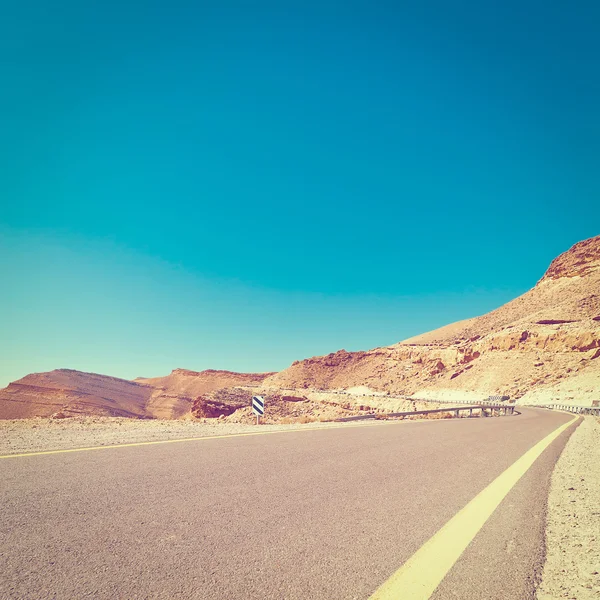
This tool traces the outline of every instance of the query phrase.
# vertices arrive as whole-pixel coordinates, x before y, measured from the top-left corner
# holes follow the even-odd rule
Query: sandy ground
[[[548,507],[548,521],[546,533],[547,560],[543,570],[542,581],[537,593],[537,600],[588,600],[600,598],[600,420],[594,417],[586,417],[571,437],[556,465],[552,478]]]
[[[348,425],[341,423],[318,423],[278,425],[248,425],[236,423],[214,422],[201,422],[177,420],[142,420],[123,418],[99,417],[77,417],[66,419],[54,419],[42,418],[15,420],[0,420],[0,455],[50,450],[66,449],[184,438],[292,429],[339,427]]]

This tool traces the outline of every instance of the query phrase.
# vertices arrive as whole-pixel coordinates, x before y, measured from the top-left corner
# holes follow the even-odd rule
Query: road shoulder
[[[598,546],[600,542],[600,506],[598,496],[600,488],[600,420],[595,417],[585,417],[570,439],[556,464],[552,477],[548,503],[546,537],[546,561],[543,569],[542,580],[537,592],[537,600],[571,599],[586,600],[600,597],[600,566],[598,562]]]
[[[306,429],[343,427],[348,425],[337,423],[320,423],[281,425],[251,425],[215,422],[211,423],[187,420],[143,420],[114,417],[77,417],[65,419],[40,418],[16,420],[0,420],[0,456],[24,453],[66,450],[94,447],[168,441],[182,439]]]

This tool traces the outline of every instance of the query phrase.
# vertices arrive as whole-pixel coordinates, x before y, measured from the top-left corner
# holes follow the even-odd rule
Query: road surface
[[[13,458],[0,460],[0,597],[36,599],[242,598],[247,599],[367,599],[450,519],[536,443],[572,418],[566,414],[523,408],[521,415],[496,418],[372,424],[324,430],[302,431]],[[575,424],[566,429],[546,450],[508,494],[433,593],[431,599],[522,600],[533,597],[534,583],[543,562],[544,515],[551,470]]]

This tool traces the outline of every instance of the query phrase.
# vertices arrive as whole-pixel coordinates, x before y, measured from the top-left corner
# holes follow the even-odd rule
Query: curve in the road
[[[530,449],[483,490],[448,522],[431,538],[394,574],[372,595],[370,600],[394,600],[400,598],[404,600],[428,600],[458,559],[502,501],[528,470],[547,447],[579,418],[575,417],[568,422],[560,426]]]
[[[9,599],[68,600],[89,597],[106,600],[118,597],[134,600],[214,599],[242,597],[253,600],[359,600],[368,598],[448,522],[521,457],[573,417],[557,412],[526,409],[515,419],[457,419],[290,431],[283,435],[244,435],[194,439],[195,443],[155,443],[105,448],[106,452],[79,450],[0,461],[0,597]],[[431,596],[431,600],[529,600],[534,598],[536,578],[544,558],[545,507],[550,476],[556,459],[576,425],[571,425],[544,451],[494,511]]]

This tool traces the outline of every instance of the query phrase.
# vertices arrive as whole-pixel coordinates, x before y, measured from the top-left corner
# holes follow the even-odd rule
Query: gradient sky
[[[599,2],[506,1],[297,3],[72,1],[45,2],[30,0],[0,7],[0,387],[30,372],[65,367],[126,377],[163,375],[176,367],[256,371],[279,370],[306,356],[386,345],[455,320],[484,313],[532,287],[552,259],[575,242],[600,233],[600,6]]]

